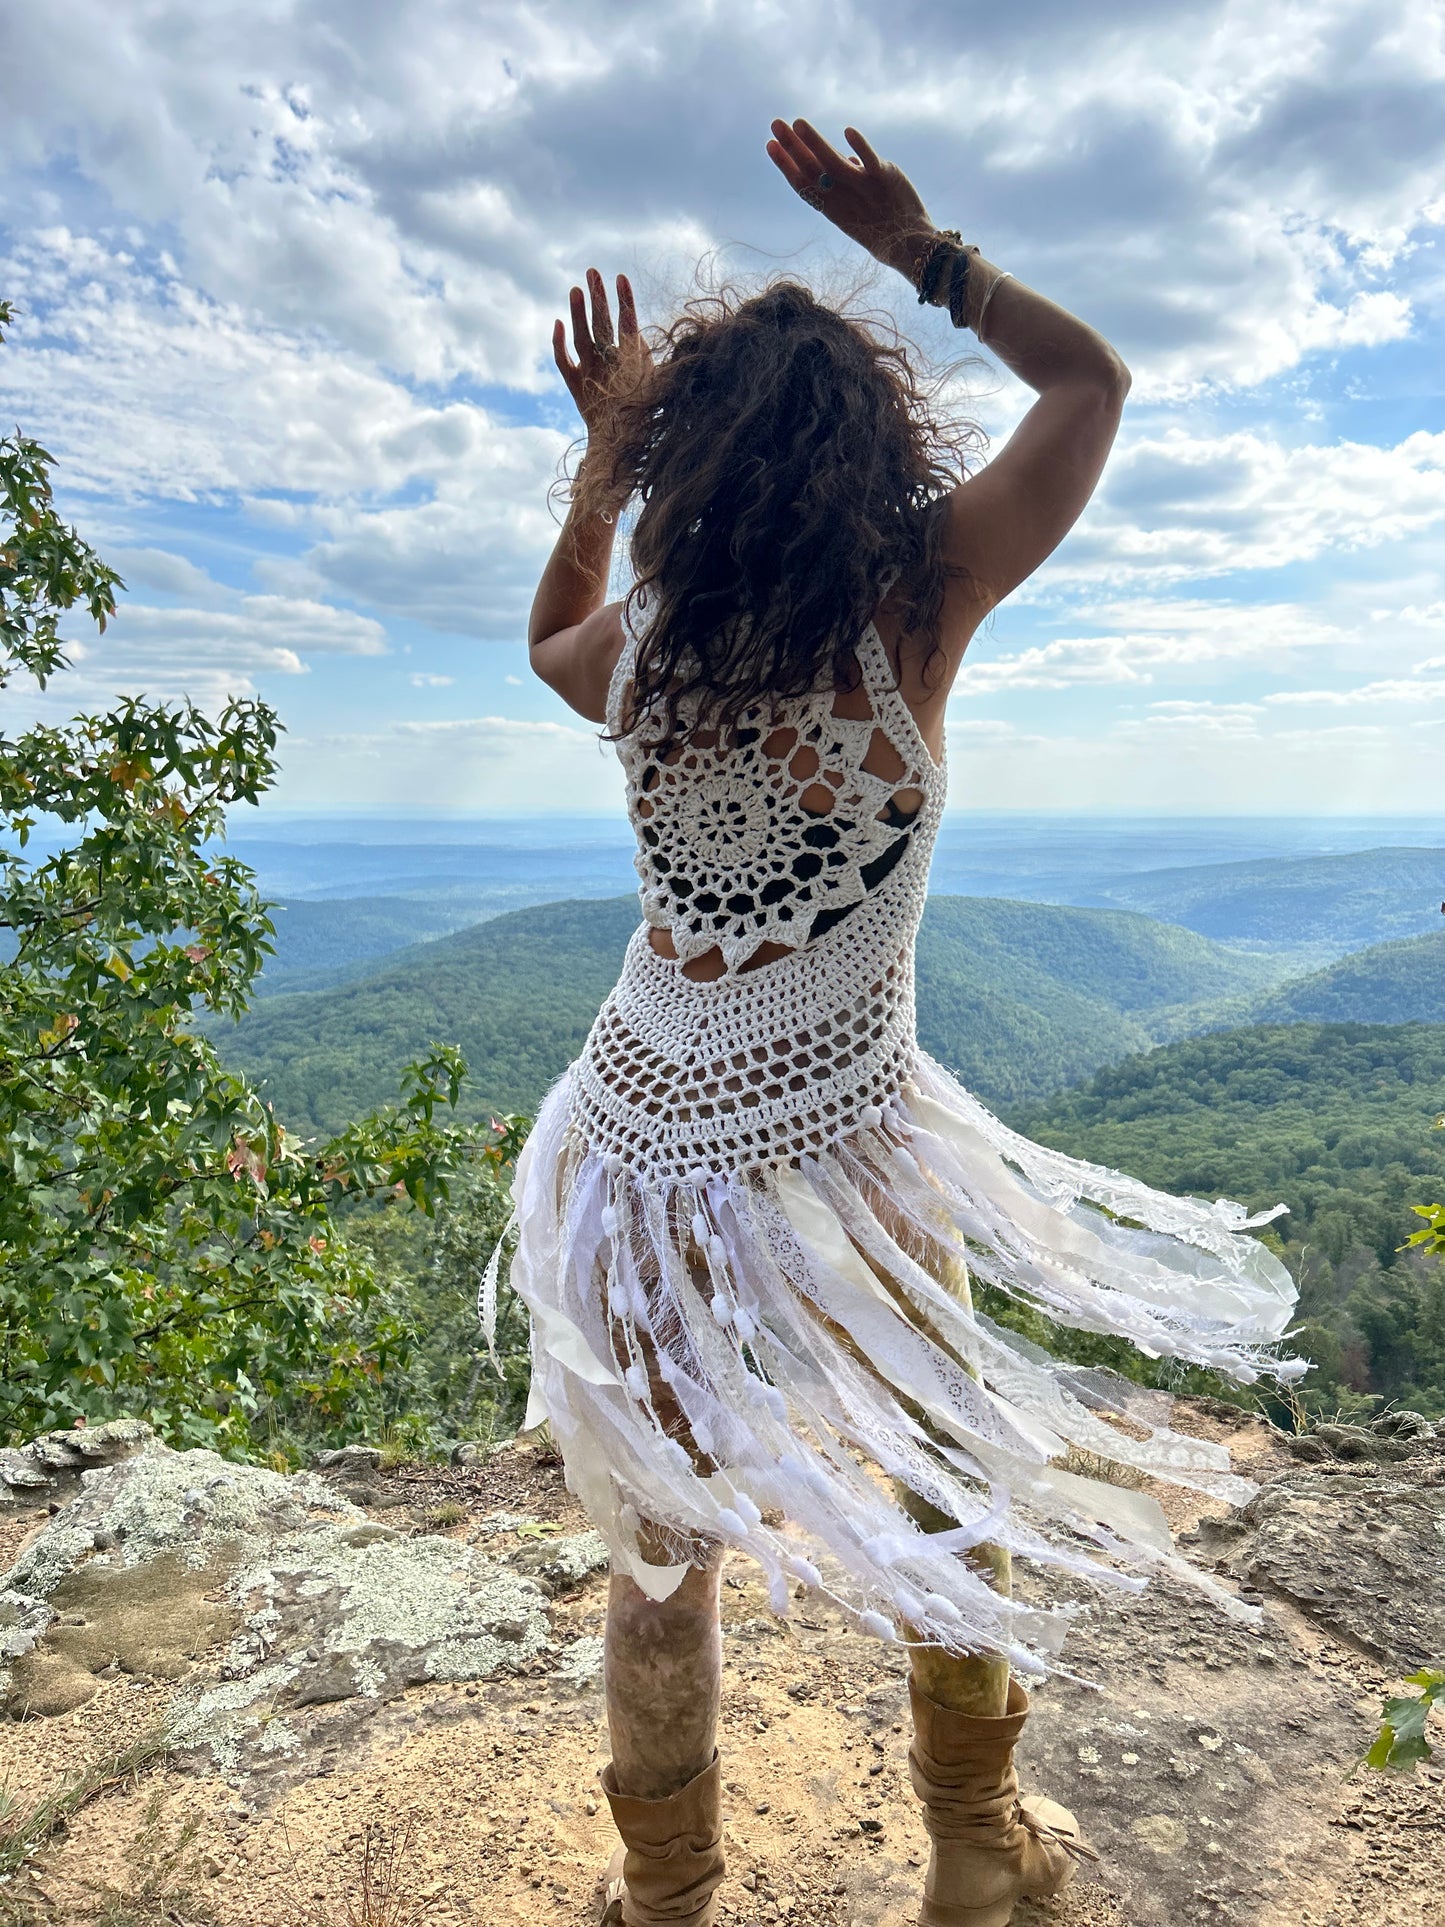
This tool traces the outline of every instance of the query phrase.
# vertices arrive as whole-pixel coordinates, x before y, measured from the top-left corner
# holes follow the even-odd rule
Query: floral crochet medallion
[[[797,1580],[824,1590],[882,1638],[909,1631],[958,1652],[1002,1652],[1025,1674],[1052,1668],[1073,1607],[1013,1601],[993,1589],[964,1556],[981,1541],[1096,1582],[1137,1588],[1161,1564],[1188,1574],[1234,1612],[1250,1611],[1174,1556],[1162,1510],[1141,1492],[1060,1470],[1070,1445],[1236,1502],[1249,1495],[1222,1447],[1171,1432],[1165,1395],[1055,1358],[973,1307],[971,1274],[1067,1327],[1129,1339],[1142,1353],[1210,1367],[1242,1381],[1306,1369],[1276,1354],[1296,1296],[1285,1268],[1248,1232],[1265,1221],[1226,1201],[1186,1200],[1033,1144],[1007,1128],[917,1046],[913,950],[948,776],[922,739],[875,628],[864,631],[850,716],[831,689],[748,712],[720,738],[684,703],[676,742],[651,718],[623,734],[639,632],[630,626],[609,696],[609,722],[625,772],[644,919],[579,1058],[548,1093],[514,1182],[519,1238],[510,1278],[532,1314],[533,1421],[548,1416],[573,1486],[631,1577],[656,1598],[673,1591],[700,1541],[725,1541],[759,1560],[781,1613]],[[925,1535],[879,1473],[901,1480],[957,1524]],[[495,1320],[496,1262],[482,1286],[484,1324]]]

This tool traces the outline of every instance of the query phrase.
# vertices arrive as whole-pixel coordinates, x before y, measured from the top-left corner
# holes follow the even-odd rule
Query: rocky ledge
[[[384,1466],[374,1448],[354,1447],[294,1476],[168,1448],[129,1424],[14,1454],[48,1476],[20,1482],[0,1533],[12,1563],[0,1582],[0,1652],[6,1668],[0,1783],[32,1799],[158,1724],[171,1738],[139,1813],[127,1779],[90,1804],[0,1895],[27,1922],[114,1920],[160,1877],[137,1867],[138,1839],[188,1840],[188,1901],[162,1916],[230,1927],[329,1927],[354,1917],[383,1848],[398,1927],[527,1927],[591,1919],[612,1835],[595,1776],[608,1748],[599,1676],[606,1559],[545,1450],[522,1443],[447,1466]],[[1027,1782],[1076,1807],[1103,1860],[1052,1909],[1017,1912],[1023,1927],[1436,1927],[1445,1877],[1445,1773],[1386,1780],[1354,1772],[1391,1683],[1444,1648],[1445,1449],[1431,1430],[1399,1458],[1299,1464],[1276,1433],[1225,1408],[1182,1404],[1180,1421],[1231,1443],[1262,1487],[1248,1507],[1173,1511],[1182,1547],[1259,1610],[1243,1625],[1171,1578],[1134,1597],[1086,1598],[1068,1658],[1090,1685],[1057,1678],[1038,1693],[1021,1760]],[[902,1927],[913,1920],[926,1845],[907,1780],[906,1655],[857,1636],[811,1595],[774,1618],[749,1566],[730,1560],[724,1568],[726,1846],[722,1920],[813,1927]]]

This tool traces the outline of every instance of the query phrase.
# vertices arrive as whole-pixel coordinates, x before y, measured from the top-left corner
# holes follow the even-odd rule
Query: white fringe
[[[1004,1654],[1024,1674],[1053,1670],[1074,1605],[1030,1606],[1001,1596],[965,1561],[968,1548],[989,1540],[1020,1558],[1101,1584],[1137,1589],[1160,1566],[1187,1575],[1235,1615],[1258,1616],[1175,1556],[1162,1510],[1147,1494],[1062,1471],[1055,1462],[1072,1446],[1238,1504],[1254,1489],[1231,1473],[1225,1448],[1170,1431],[1167,1398],[1115,1375],[1062,1362],[973,1309],[963,1284],[970,1272],[1062,1325],[1127,1338],[1144,1354],[1205,1366],[1247,1384],[1264,1372],[1288,1380],[1308,1368],[1277,1356],[1296,1295],[1285,1268],[1248,1233],[1285,1207],[1250,1218],[1234,1203],[1171,1198],[1127,1177],[1042,1148],[1010,1131],[928,1057],[920,1057],[913,1085],[861,1128],[793,1164],[659,1178],[583,1147],[573,1122],[569,1076],[552,1088],[519,1162],[514,1191],[520,1236],[510,1281],[531,1311],[535,1408],[544,1405],[573,1487],[624,1569],[654,1598],[676,1589],[699,1538],[725,1541],[759,1561],[775,1611],[787,1612],[792,1583],[823,1589],[881,1638],[903,1625],[949,1651]],[[647,1366],[651,1357],[711,1473],[662,1429]],[[900,1480],[957,1524],[930,1536],[911,1520],[880,1473]],[[483,1277],[478,1309],[494,1360],[497,1276],[505,1232]],[[643,1520],[660,1530],[669,1564],[644,1561],[638,1535]],[[1105,1413],[1132,1421],[1139,1439],[1106,1422]]]

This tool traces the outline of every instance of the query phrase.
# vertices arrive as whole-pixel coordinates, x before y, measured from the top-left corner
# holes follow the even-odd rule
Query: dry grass
[[[196,1848],[198,1821],[191,1816],[176,1824],[166,1822],[163,1790],[156,1789],[124,1854],[126,1873],[121,1883],[92,1884],[83,1916],[75,1914],[73,1901],[61,1912],[46,1895],[41,1868],[26,1865],[23,1886],[0,1876],[0,1927],[219,1927],[219,1917],[206,1895],[206,1884],[217,1868],[207,1853]],[[408,1885],[415,1846],[415,1817],[409,1814],[392,1822],[369,1824],[354,1859],[346,1891],[335,1901],[309,1903],[291,1916],[291,1927],[424,1927],[428,1903]],[[47,1839],[64,1825],[59,1811],[63,1798],[72,1801],[64,1810],[74,1813],[74,1788],[43,1803],[44,1817],[32,1820],[32,1835],[41,1827]],[[126,1776],[114,1774],[90,1787],[87,1798]]]
[[[140,1823],[123,1851],[127,1874],[122,1886],[91,1884],[85,1927],[217,1927],[217,1916],[205,1898],[202,1885],[214,1868],[194,1849],[198,1823],[193,1819],[169,1832],[163,1817],[163,1792],[152,1792]],[[25,1883],[0,1887],[0,1927],[61,1927],[76,1927],[73,1912],[58,1913],[45,1891],[38,1850],[59,1832],[81,1807],[104,1791],[133,1782],[143,1767],[164,1756],[167,1741],[153,1737],[98,1763],[72,1783],[53,1792],[22,1815],[12,1810],[0,1820],[6,1871],[20,1871]]]
[[[426,1901],[408,1889],[407,1872],[415,1849],[415,1816],[408,1814],[393,1821],[367,1825],[356,1861],[352,1886],[339,1903],[312,1908],[296,1917],[292,1927],[423,1927],[427,1913]]]
[[[71,1782],[62,1785],[24,1809],[0,1788],[0,1878],[14,1873],[88,1802],[118,1784],[134,1781],[142,1770],[164,1756],[170,1745],[169,1736],[161,1730],[142,1736],[123,1750],[102,1757]]]
[[[455,1500],[444,1500],[424,1514],[424,1524],[430,1531],[444,1531],[464,1523],[470,1516],[467,1506]]]

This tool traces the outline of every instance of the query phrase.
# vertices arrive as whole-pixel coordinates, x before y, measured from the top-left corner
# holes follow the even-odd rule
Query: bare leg
[[[713,1757],[721,1693],[721,1646],[719,1604],[721,1557],[717,1554],[707,1568],[693,1568],[670,1599],[660,1602],[648,1598],[630,1577],[614,1571],[610,1583],[605,1643],[604,1674],[613,1767],[618,1789],[634,1799],[657,1800],[672,1796],[708,1767]]]
[[[915,1644],[910,1654],[911,1670],[920,1690],[939,1705],[980,1718],[1002,1718],[1008,1710],[1010,1668],[1006,1659],[986,1655],[961,1657],[937,1647]],[[997,1591],[1008,1593],[1011,1586],[1010,1555],[1006,1549],[987,1543],[977,1546],[968,1561]],[[957,1523],[895,1480],[895,1492],[900,1504],[924,1531],[935,1532],[951,1528]]]
[[[933,1646],[914,1645],[910,1656],[913,1675],[919,1689],[939,1705],[980,1718],[1002,1718],[1009,1708],[1010,1668],[1006,1659],[983,1655],[960,1657]],[[983,1542],[969,1555],[968,1562],[999,1593],[1011,1592],[1011,1560],[1007,1549]],[[896,1480],[894,1490],[900,1503],[925,1533],[947,1530],[957,1523]],[[944,1254],[935,1273],[964,1306],[971,1307],[972,1299],[967,1269],[961,1260]],[[978,1378],[977,1367],[962,1358],[965,1369]],[[927,1429],[929,1421],[919,1412],[918,1416]]]

